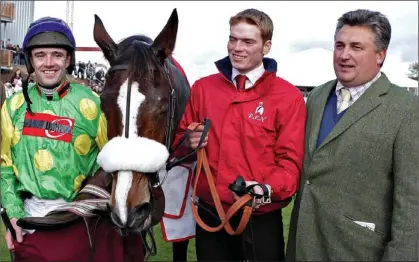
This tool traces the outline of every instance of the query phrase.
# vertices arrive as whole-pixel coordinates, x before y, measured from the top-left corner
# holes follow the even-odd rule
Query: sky
[[[73,28],[77,46],[97,46],[93,38],[94,13],[98,15],[102,20],[110,36],[117,42],[133,34],[144,34],[154,39],[165,25],[173,9],[177,8],[179,19],[179,24],[176,47],[173,54],[185,70],[191,83],[203,76],[217,72],[213,62],[226,56],[227,52],[226,48],[229,34],[229,18],[239,12],[247,8],[256,8],[268,14],[274,22],[274,30],[271,51],[267,56],[278,60],[278,73],[292,67],[288,62],[299,52],[315,48],[333,51],[333,38],[337,19],[344,13],[348,11],[363,8],[379,11],[388,17],[392,27],[392,37],[388,51],[389,61],[405,65],[418,60],[418,1],[297,1],[167,1],[102,1],[74,1]],[[34,19],[46,16],[53,16],[66,20],[66,1],[36,1]],[[76,60],[107,63],[100,52],[77,52]],[[306,63],[303,56],[301,61],[293,61],[293,64]],[[326,65],[328,72],[332,69],[332,61]],[[312,64],[313,69],[320,70],[318,66]]]

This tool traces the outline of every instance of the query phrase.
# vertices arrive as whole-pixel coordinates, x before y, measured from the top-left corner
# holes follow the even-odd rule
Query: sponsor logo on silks
[[[263,116],[264,110],[263,102],[259,102],[258,106],[256,108],[255,112],[249,114],[249,118],[255,120],[262,122],[264,122],[265,121],[267,117],[265,116]]]
[[[26,111],[22,133],[23,135],[30,136],[43,137],[66,142],[70,143],[72,140],[72,136],[74,124],[75,120],[67,117],[56,116],[44,113],[35,113],[32,115]]]

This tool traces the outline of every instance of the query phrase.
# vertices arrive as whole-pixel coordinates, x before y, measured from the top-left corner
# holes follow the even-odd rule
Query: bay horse
[[[107,32],[104,25],[99,16],[95,15],[94,38],[110,65],[105,77],[105,85],[101,98],[101,108],[107,120],[107,131],[108,141],[98,156],[97,161],[104,170],[112,175],[112,187],[108,210],[112,221],[120,231],[121,235],[143,232],[159,222],[164,212],[164,196],[158,177],[159,170],[167,167],[175,132],[180,121],[190,93],[190,87],[187,80],[173,63],[172,53],[175,47],[178,27],[178,16],[175,8],[166,24],[154,41],[143,35],[131,35],[117,44]]]

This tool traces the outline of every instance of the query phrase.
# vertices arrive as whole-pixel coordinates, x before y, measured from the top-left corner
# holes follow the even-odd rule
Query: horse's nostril
[[[138,227],[142,225],[146,220],[150,214],[151,212],[151,204],[149,203],[144,203],[129,210],[128,211],[128,224],[133,227]]]
[[[120,228],[123,228],[125,226],[122,222],[120,218],[119,212],[115,209],[109,206],[108,212],[109,210],[110,214],[110,218],[115,225]]]
[[[136,213],[141,214],[148,216],[151,212],[151,204],[149,203],[145,203],[139,206],[137,206],[137,209]]]
[[[151,212],[151,204],[149,203],[145,203],[136,207],[132,210],[132,215],[136,216],[142,219],[145,219]]]

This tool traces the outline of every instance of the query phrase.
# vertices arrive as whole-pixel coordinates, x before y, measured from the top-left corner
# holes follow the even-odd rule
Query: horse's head
[[[101,98],[101,107],[107,119],[108,142],[98,156],[98,162],[106,172],[112,173],[113,181],[109,209],[112,221],[123,231],[141,231],[149,227],[152,219],[151,215],[154,201],[153,187],[160,169],[165,167],[174,132],[182,112],[178,110],[179,103],[175,101],[174,97],[179,88],[181,75],[169,60],[175,45],[178,26],[178,18],[176,8],[172,13],[167,23],[154,41],[142,35],[130,36],[117,45],[109,35],[99,17],[95,15],[94,38],[110,65],[106,78],[105,85]]]

